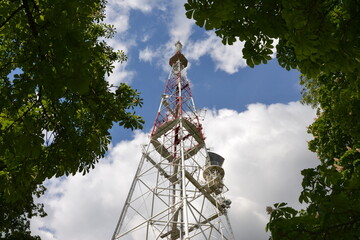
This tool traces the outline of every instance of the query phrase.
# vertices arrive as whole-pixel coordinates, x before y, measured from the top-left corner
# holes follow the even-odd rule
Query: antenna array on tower
[[[170,59],[171,72],[164,91],[150,137],[150,143],[143,148],[143,153],[126,201],[112,239],[144,239],[148,240],[157,239],[187,239],[191,240],[202,239],[234,239],[227,213],[231,203],[229,199],[225,198],[224,193],[228,190],[223,182],[225,172],[222,166],[224,159],[220,155],[208,151],[205,145],[205,139],[199,117],[194,104],[189,82],[182,73],[189,62],[181,52],[182,43],[176,42],[176,53]]]

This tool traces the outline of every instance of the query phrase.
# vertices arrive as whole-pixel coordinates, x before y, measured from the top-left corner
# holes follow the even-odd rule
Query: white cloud
[[[214,32],[206,32],[205,38],[197,40],[192,40],[194,21],[189,19],[185,15],[184,2],[180,1],[175,1],[168,10],[168,17],[170,20],[167,26],[168,30],[169,39],[166,43],[162,44],[157,47],[151,47],[153,53],[158,53],[153,55],[151,59],[156,59],[158,65],[162,67],[166,73],[169,69],[166,62],[167,60],[166,56],[175,51],[174,44],[179,40],[183,43],[184,47],[183,51],[186,57],[190,60],[199,60],[201,56],[209,55],[214,62],[216,70],[221,70],[231,74],[236,73],[239,69],[247,66],[242,54],[243,44],[242,42],[238,41],[231,45],[223,45],[220,38],[217,37]],[[139,56],[142,60],[147,59],[146,57],[149,52],[149,46],[139,52]]]
[[[142,60],[140,61],[151,62],[153,58],[157,56],[157,54],[154,50],[153,52],[149,47],[144,48],[146,49],[140,50],[139,55],[139,59]]]
[[[128,191],[138,163],[141,155],[141,150],[140,145],[147,141],[147,135],[143,133],[137,132],[134,138],[131,142],[123,141],[110,150],[108,156],[100,161],[95,169],[86,176],[79,174],[69,177],[64,180],[54,179],[50,180],[46,196],[42,199],[46,204],[46,210],[50,215],[43,219],[34,219],[32,229],[33,234],[39,234],[43,240],[58,239],[70,239],[74,240],[93,239],[110,239],[116,225],[120,212]],[[43,228],[52,230],[50,232],[42,230]]]
[[[219,38],[212,32],[207,32],[205,39],[196,40],[192,40],[194,21],[186,18],[184,6],[184,1],[177,1],[169,3],[165,1],[157,1],[151,2],[139,0],[135,1],[120,1],[111,0],[107,6],[107,17],[106,22],[114,25],[118,32],[114,39],[107,42],[116,49],[130,50],[137,45],[137,39],[141,42],[148,42],[148,46],[139,51],[139,59],[143,61],[151,62],[155,61],[156,65],[162,68],[166,72],[170,71],[167,63],[168,59],[175,52],[174,43],[180,40],[184,46],[184,53],[189,60],[199,60],[201,56],[208,55],[214,61],[216,70],[221,70],[231,74],[236,73],[240,68],[247,67],[242,56],[243,43],[237,42],[231,46],[224,46]],[[153,16],[167,26],[168,36],[167,42],[158,44],[159,43],[149,42],[149,36],[158,34],[150,29],[146,32],[142,32],[139,36],[130,27],[130,17],[132,9],[140,11],[150,15],[155,8],[163,12],[162,16]],[[120,64],[116,64],[114,72],[123,76],[115,81],[114,77],[108,78],[111,83],[125,82],[130,83],[134,75],[132,71],[128,69],[127,65],[123,63],[121,68]],[[117,48],[114,44],[122,46],[122,48]]]
[[[311,137],[307,135],[305,126],[309,125],[315,113],[312,109],[297,102],[292,102],[287,105],[281,104],[274,104],[267,106],[260,104],[251,104],[245,112],[238,113],[232,110],[225,109],[213,112],[205,122],[204,127],[207,138],[207,145],[213,148],[225,158],[224,167],[226,171],[225,181],[230,189],[229,196],[233,203],[230,215],[238,231],[237,236],[246,239],[267,239],[268,234],[264,230],[268,218],[264,207],[277,202],[289,202],[291,206],[299,207],[298,198],[301,188],[301,170],[313,166],[316,162],[314,154],[307,150],[306,140]]]
[[[147,33],[143,34],[143,35],[140,41],[142,42],[146,42],[151,38],[151,34],[150,33]]]
[[[156,61],[156,65],[163,69],[165,73],[169,71],[168,60],[176,50],[174,45],[177,41],[181,41],[184,46],[187,43],[192,33],[192,28],[194,24],[192,20],[186,18],[185,13],[184,5],[185,1],[174,1],[167,5],[166,6],[166,12],[165,10],[162,22],[166,23],[168,34],[168,40],[166,43],[160,44],[157,46],[148,46],[144,49],[139,51],[139,60],[151,62],[154,58]]]
[[[129,84],[130,84],[132,80],[135,75],[135,72],[130,70],[127,70],[127,62],[119,63],[121,62],[116,62],[115,64],[114,62],[114,67],[113,72],[110,76],[106,76],[107,81],[111,84],[109,85],[119,86],[119,84],[123,82]]]
[[[244,45],[243,43],[238,41],[236,42],[232,45],[231,46],[222,44],[220,39],[217,39],[217,40],[213,46],[212,44],[212,50],[210,54],[214,62],[215,62],[216,68],[224,71],[230,74],[236,73],[241,68],[247,67],[245,59],[243,59],[242,48],[243,50]]]
[[[246,111],[242,112],[226,109],[208,111],[204,124],[207,146],[213,148],[215,152],[225,157],[225,183],[230,190],[227,195],[233,202],[229,212],[236,238],[253,240],[264,239],[269,235],[264,230],[268,218],[264,207],[280,201],[288,202],[298,207],[297,199],[301,189],[301,180],[300,171],[315,164],[314,155],[307,150],[306,141],[309,137],[306,133],[306,126],[311,122],[315,113],[312,109],[297,102],[287,104],[274,104],[267,106],[260,104],[251,104]],[[147,133],[136,132],[133,141],[122,141],[110,150],[108,156],[99,163],[94,170],[85,176],[78,175],[61,180],[57,179],[50,180],[47,195],[40,200],[46,203],[46,210],[50,215],[43,219],[36,218],[32,222],[32,234],[40,234],[43,240],[64,239],[95,239],[110,239],[112,235],[138,163],[140,159],[141,151],[140,145],[148,142]]]
[[[111,1],[107,6],[106,9],[106,17],[105,21],[106,23],[114,25],[118,33],[122,33],[128,30],[129,26],[129,10],[123,7],[118,5]]]
[[[116,29],[116,33],[113,39],[106,39],[107,43],[116,50],[122,50],[127,54],[132,48],[136,46],[136,34],[130,34],[130,15],[132,10],[136,10],[145,13],[149,13],[155,8],[160,9],[164,9],[165,3],[160,3],[160,1],[134,0],[109,0],[106,6],[106,17],[105,22],[113,25]],[[118,62],[114,64],[114,68],[113,72],[110,77],[106,77],[109,83],[117,86],[121,82],[131,84],[133,78],[136,73],[132,70],[128,70],[128,62],[120,63]],[[146,33],[142,40],[149,37]]]
[[[185,56],[190,60],[194,60],[199,61],[202,56],[209,56],[215,64],[215,70],[223,71],[229,74],[233,74],[247,66],[242,54],[243,42],[237,41],[232,45],[223,45],[220,38],[216,36],[214,32],[205,32],[205,37],[201,39],[197,39],[194,35],[194,20],[188,19],[185,15],[184,0],[171,2],[160,0],[149,1],[145,0],[124,0],[120,1],[114,0],[110,0],[107,5],[106,12],[107,17],[106,22],[114,25],[118,32],[113,39],[108,41],[110,45],[117,49],[127,50],[128,53],[141,42],[150,44],[148,46],[139,51],[139,60],[152,63],[163,69],[166,74],[169,71],[168,60],[175,51],[174,44],[179,40],[183,43]],[[167,27],[167,42],[163,42],[149,41],[149,38],[159,34],[156,29],[151,27],[148,30],[145,23],[139,31],[131,27],[130,17],[133,11],[140,11]],[[129,66],[126,62],[122,64],[115,64],[114,74],[108,79],[111,84],[118,84],[121,82],[131,83],[135,73],[133,70],[129,70]],[[157,11],[154,15],[155,9],[160,10],[161,14]],[[113,45],[122,46],[122,48],[118,48]]]
[[[178,41],[180,41],[184,44],[186,44],[193,31],[192,32],[192,28],[194,25],[194,21],[187,18],[186,19],[184,5],[185,1],[174,1],[173,3],[171,16],[173,17],[168,26],[170,39],[170,43],[173,44]]]
[[[130,84],[132,80],[135,75],[135,72],[131,70],[128,70],[128,65],[131,60],[130,58],[129,60],[121,63],[120,62],[116,62],[112,65],[114,65],[113,73],[109,76],[106,76],[107,81],[111,84],[117,86],[120,84],[118,83],[124,82],[128,84]],[[109,45],[113,47],[115,51],[122,50],[126,55],[129,50],[129,49],[135,45],[134,41],[130,39],[125,43],[124,41],[119,41],[118,39],[112,38],[114,39],[108,39],[107,42]]]
[[[239,69],[247,66],[246,62],[243,58],[242,50],[244,46],[242,42],[238,41],[231,45],[223,45],[220,38],[217,37],[214,32],[208,32],[205,39],[190,42],[186,49],[185,55],[189,58],[198,61],[202,56],[207,55],[211,57],[215,64],[216,70],[221,70],[226,72],[230,74],[236,73]]]
[[[125,39],[126,34],[129,28],[129,24],[130,10],[126,7],[126,3],[124,6],[120,5],[117,1],[109,1],[106,7],[106,17],[105,22],[114,26],[117,32],[113,38],[104,40],[116,51],[121,49],[126,53],[134,44],[134,40],[131,38]],[[106,76],[107,81],[112,85],[118,86],[122,82],[131,83],[134,73],[133,71],[127,70],[128,62],[119,63],[121,62],[117,62],[112,65],[114,66],[113,73],[110,74],[110,76]]]
[[[111,8],[119,8],[127,10],[139,10],[146,13],[151,11],[158,1],[137,0],[136,0],[109,0],[108,2],[108,6]]]

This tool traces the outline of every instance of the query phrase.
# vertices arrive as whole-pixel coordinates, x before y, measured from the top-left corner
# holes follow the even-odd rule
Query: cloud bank
[[[314,110],[297,102],[292,102],[288,104],[274,104],[267,106],[259,103],[249,105],[246,111],[240,112],[230,109],[208,110],[203,126],[205,131],[207,146],[225,158],[225,183],[230,190],[227,195],[233,202],[229,211],[230,219],[237,239],[255,240],[260,239],[267,239],[268,235],[264,229],[268,219],[265,210],[266,206],[281,201],[288,202],[293,206],[299,206],[297,199],[301,190],[301,170],[316,165],[315,156],[307,150],[306,140],[311,138],[306,132],[306,126],[310,124],[315,114]],[[43,240],[67,239],[84,240],[110,239],[112,235],[141,156],[141,145],[149,142],[148,133],[134,132],[134,138],[130,141],[122,141],[110,149],[109,153],[106,158],[102,159],[93,171],[84,176],[78,175],[66,178],[48,180],[48,193],[40,200],[45,203],[49,216],[43,219],[37,218],[32,221],[32,232],[41,236]]]

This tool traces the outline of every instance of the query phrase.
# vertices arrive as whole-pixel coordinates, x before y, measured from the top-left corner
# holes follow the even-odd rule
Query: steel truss
[[[143,154],[117,225],[112,239],[144,239],[148,240],[159,239],[189,239],[193,240],[200,239],[222,239],[227,240],[234,239],[227,213],[231,202],[223,196],[227,189],[223,183],[224,171],[216,158],[222,161],[220,156],[208,151],[205,144],[205,139],[192,96],[189,80],[183,76],[182,71],[187,66],[187,60],[182,54],[180,50],[170,59],[171,70],[159,108],[150,139],[150,143],[143,147]]]

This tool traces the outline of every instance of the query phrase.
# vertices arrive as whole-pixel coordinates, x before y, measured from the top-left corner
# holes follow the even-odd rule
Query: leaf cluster
[[[195,20],[197,25],[208,30],[213,30],[222,40],[224,44],[232,44],[236,41],[244,41],[243,56],[250,67],[266,62],[271,59],[275,45],[273,40],[277,39],[276,51],[279,64],[286,69],[298,69],[308,77],[314,77],[321,72],[359,72],[360,54],[359,26],[360,22],[358,1],[353,0],[336,1],[332,0],[318,1],[301,0],[295,1],[273,0],[188,0],[185,6],[187,17]]]
[[[319,159],[319,166],[303,170],[302,190],[298,201],[308,204],[306,209],[297,211],[283,203],[275,204],[266,230],[271,231],[272,239],[360,239],[360,95],[360,27],[360,6],[357,0],[336,1],[332,0],[302,0],[296,1],[274,0],[240,0],[189,0],[185,5],[187,17],[195,20],[197,25],[213,31],[222,39],[224,44],[231,44],[239,40],[245,42],[243,55],[250,67],[262,63],[267,63],[275,46],[273,40],[278,40],[276,47],[278,63],[287,70],[297,69],[303,74],[301,78],[303,103],[318,109],[318,116],[308,128],[308,132],[315,137],[308,144],[310,150],[316,153]]]
[[[114,61],[126,61],[124,52],[116,51],[106,44],[105,39],[113,36],[115,30],[113,26],[102,23],[106,1],[102,0],[91,0],[87,1],[77,0],[70,1],[60,0],[20,0],[8,1],[0,1],[0,182],[0,238],[11,239],[30,239],[28,219],[36,215],[44,216],[43,205],[34,203],[33,196],[41,196],[44,192],[43,180],[54,176],[58,177],[79,172],[88,173],[106,152],[111,139],[109,130],[115,122],[126,128],[134,129],[142,127],[143,119],[134,113],[135,107],[141,107],[142,103],[139,92],[124,83],[117,87],[110,86],[104,77],[112,73]]]
[[[330,75],[321,74],[315,78],[302,77],[303,91],[303,102],[318,107],[318,115],[314,122],[307,129],[314,137],[309,143],[309,149],[317,154],[320,164],[315,168],[306,169],[302,171],[303,179],[302,185],[303,189],[298,200],[307,204],[306,210],[301,210],[294,216],[288,216],[276,214],[272,214],[267,227],[271,232],[273,239],[358,239],[360,235],[360,137],[360,124],[358,120],[360,112],[360,88],[358,76],[354,74],[334,73]]]

